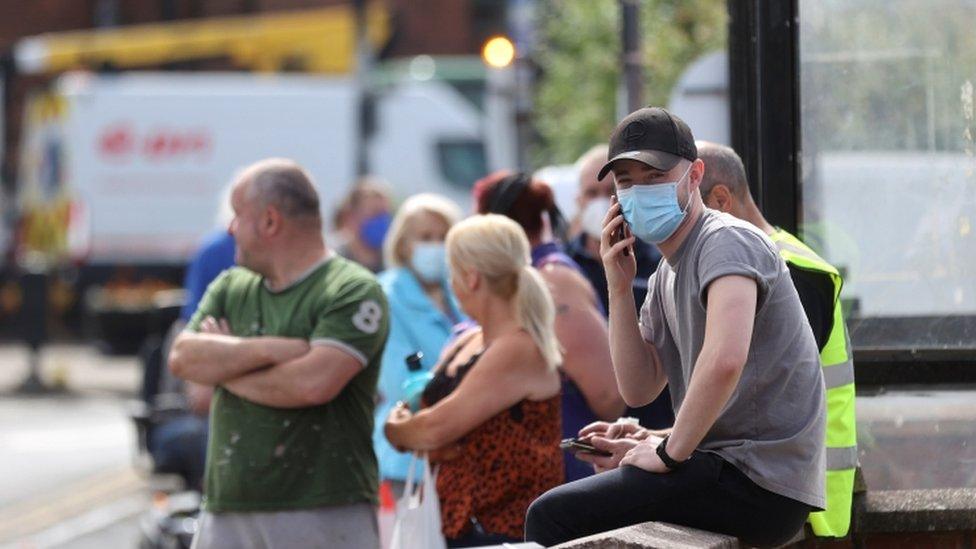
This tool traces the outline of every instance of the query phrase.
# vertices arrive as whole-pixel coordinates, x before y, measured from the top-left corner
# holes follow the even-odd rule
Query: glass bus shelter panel
[[[846,274],[843,298],[850,318],[917,322],[894,342],[875,333],[858,333],[859,322],[851,332],[854,345],[881,340],[890,347],[976,348],[976,336],[968,329],[933,330],[932,322],[969,322],[976,314],[976,122],[974,118],[976,67],[976,3],[967,0],[800,0],[800,81],[802,144],[802,176],[799,226],[802,238]],[[885,322],[866,322],[863,329],[884,330]]]
[[[801,166],[798,213],[800,236],[846,275],[842,296],[853,343],[858,352],[895,350],[921,368],[919,349],[959,358],[976,347],[976,95],[976,3],[969,0],[798,0]],[[869,490],[976,487],[976,386],[937,386],[930,384],[916,390],[905,388],[857,396],[859,457]]]
[[[899,390],[876,395],[860,395],[857,400],[858,454],[867,489],[876,490],[962,488],[976,488],[976,432],[973,421],[976,416],[976,389],[954,390],[926,388],[917,390]]]

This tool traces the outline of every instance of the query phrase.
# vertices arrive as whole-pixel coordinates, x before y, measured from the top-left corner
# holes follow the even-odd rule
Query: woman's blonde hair
[[[505,299],[514,300],[518,317],[524,329],[528,331],[550,368],[556,368],[561,363],[561,354],[554,330],[555,309],[551,295],[539,272],[530,265],[530,246],[524,231],[516,222],[504,216],[492,214],[474,216],[458,223],[449,232],[447,238],[447,252],[449,264],[452,270],[458,269],[478,272],[483,276],[491,292]]]
[[[413,219],[423,212],[441,218],[449,228],[455,225],[462,217],[461,209],[456,203],[445,197],[431,193],[422,193],[411,197],[404,202],[394,217],[383,245],[384,264],[388,267],[398,267],[408,265],[410,260],[406,250],[407,239],[410,235],[410,225]]]

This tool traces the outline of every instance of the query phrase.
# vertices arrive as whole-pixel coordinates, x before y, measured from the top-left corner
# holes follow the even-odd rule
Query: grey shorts
[[[350,505],[303,510],[275,512],[219,513],[201,512],[198,528],[191,549],[280,549],[325,547],[341,549],[378,548],[380,544],[377,521],[376,508],[368,502]]]

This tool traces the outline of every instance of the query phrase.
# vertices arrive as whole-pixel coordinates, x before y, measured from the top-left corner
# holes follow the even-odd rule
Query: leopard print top
[[[541,401],[525,400],[493,417],[458,441],[459,451],[453,459],[441,463],[436,483],[441,506],[442,527],[445,537],[452,539],[466,534],[476,520],[486,532],[522,538],[526,511],[531,502],[563,481],[563,455],[559,448],[561,434],[560,395]]]

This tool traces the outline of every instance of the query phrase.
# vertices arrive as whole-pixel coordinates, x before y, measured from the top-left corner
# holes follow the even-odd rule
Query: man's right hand
[[[621,213],[620,205],[615,196],[611,200],[611,206],[603,221],[600,251],[608,283],[609,292],[631,292],[633,281],[636,276],[636,261],[632,247],[636,239],[628,230],[624,219]],[[614,235],[621,231],[626,236],[618,242],[614,242]],[[628,255],[623,255],[625,250],[629,251]]]
[[[596,436],[608,439],[626,438],[632,438],[640,440],[648,436],[650,432],[637,424],[629,422],[612,422],[596,421],[582,428],[576,436],[580,439],[585,439]]]

